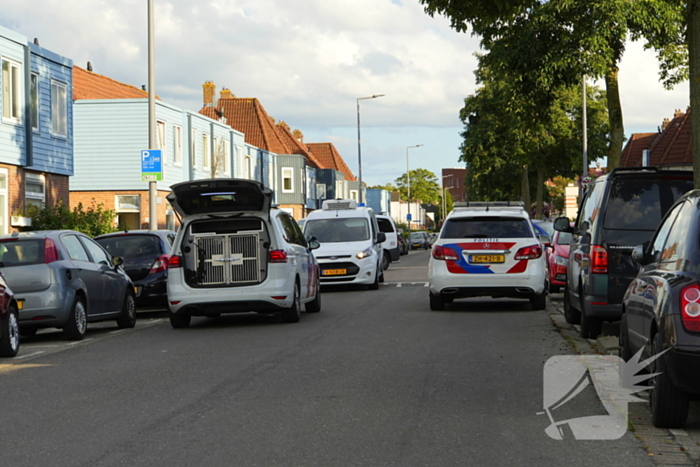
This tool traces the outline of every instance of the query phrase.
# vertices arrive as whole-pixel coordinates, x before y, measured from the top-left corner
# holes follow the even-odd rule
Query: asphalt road
[[[75,344],[61,340],[57,333],[41,333],[24,341],[19,358],[0,361],[0,466],[506,466],[510,465],[625,466],[651,465],[648,454],[630,432],[617,441],[552,440],[544,433],[549,421],[543,411],[543,364],[551,356],[569,353],[569,348],[544,311],[531,311],[528,301],[477,299],[456,302],[444,312],[430,312],[426,293],[428,251],[414,251],[386,271],[386,282],[378,291],[337,289],[324,290],[321,314],[304,314],[299,324],[283,324],[278,317],[252,314],[227,316],[217,319],[195,318],[189,329],[173,330],[163,316],[141,314],[136,329],[117,332],[113,323],[89,327],[86,341]],[[600,402],[584,398],[577,403],[581,414],[601,412]]]

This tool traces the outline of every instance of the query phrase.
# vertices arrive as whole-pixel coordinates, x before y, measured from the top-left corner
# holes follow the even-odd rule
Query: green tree
[[[387,191],[390,192],[398,191],[398,189],[395,185],[391,183],[386,183],[388,184],[380,185],[376,185],[368,187],[368,189],[382,189]]]
[[[425,204],[437,204],[440,198],[440,187],[437,180],[437,176],[433,173],[425,169],[419,168],[410,171],[410,195],[412,201],[419,201]],[[408,178],[406,172],[403,175],[395,180],[396,185],[402,200],[407,200],[408,190]]]

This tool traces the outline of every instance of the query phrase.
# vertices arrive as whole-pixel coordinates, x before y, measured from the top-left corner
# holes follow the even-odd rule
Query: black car
[[[650,396],[650,406],[652,422],[656,427],[682,427],[686,420],[690,400],[700,395],[700,278],[700,190],[693,190],[681,198],[669,211],[648,244],[635,246],[631,256],[642,267],[627,289],[622,302],[622,317],[619,340],[621,358],[628,360],[641,349],[642,359],[659,356],[652,364],[653,386]]]
[[[677,199],[693,188],[693,171],[663,170],[652,167],[635,167],[631,168],[617,168],[593,181],[584,195],[574,227],[566,217],[556,218],[554,225],[555,230],[573,233],[566,276],[567,283],[564,289],[564,312],[567,323],[580,324],[580,336],[587,338],[596,338],[600,333],[603,321],[618,321],[622,313],[621,302],[628,285],[637,273],[638,267],[630,257],[633,247],[649,241],[664,215]]]
[[[136,307],[141,308],[159,307],[167,308],[167,293],[166,284],[168,272],[168,261],[170,257],[170,252],[176,233],[169,230],[131,230],[133,231],[116,232],[96,237],[95,240],[113,256],[119,256],[124,259],[123,268],[134,284],[136,295]]]
[[[0,357],[13,357],[18,354],[20,343],[20,338],[18,309],[19,305],[12,292],[6,282],[4,276],[0,272]]]

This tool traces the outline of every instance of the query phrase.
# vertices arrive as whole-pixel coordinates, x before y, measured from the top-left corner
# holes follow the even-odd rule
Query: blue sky
[[[479,39],[452,31],[446,18],[426,16],[417,0],[202,0],[155,0],[156,92],[168,103],[196,111],[202,106],[202,84],[208,79],[242,97],[258,97],[273,118],[287,122],[292,129],[301,129],[307,142],[333,142],[355,174],[357,170],[357,98],[384,93],[385,97],[361,101],[362,169],[364,181],[371,185],[390,183],[406,172],[406,147],[421,144],[426,146],[410,150],[410,169],[425,168],[439,176],[441,167],[458,167],[461,125],[458,116],[464,98],[475,91],[474,74]],[[138,87],[147,82],[147,9],[145,0],[0,0],[0,24],[32,39],[38,37],[43,47],[68,57],[84,68],[89,59],[95,72]],[[687,84],[666,92],[658,82],[654,52],[642,51],[642,44],[629,44],[620,67],[621,96],[627,133],[656,131],[664,117],[671,117],[675,109],[684,109],[689,105]]]

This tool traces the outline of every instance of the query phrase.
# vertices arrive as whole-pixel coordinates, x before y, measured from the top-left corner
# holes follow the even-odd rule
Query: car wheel
[[[433,311],[440,311],[444,310],[445,306],[445,302],[443,298],[441,296],[430,293],[429,295],[430,303],[430,309]]]
[[[38,328],[36,327],[21,327],[20,330],[20,336],[25,337],[30,337],[36,335]]]
[[[563,299],[564,316],[567,323],[572,324],[579,324],[581,320],[580,312],[573,307],[570,300],[570,296],[567,288],[565,285],[564,292],[564,301]]]
[[[286,323],[295,323],[300,321],[300,311],[301,307],[300,298],[299,286],[298,282],[295,283],[294,292],[293,302],[290,308],[282,310],[282,320]]]
[[[7,311],[6,319],[2,323],[2,336],[0,339],[0,357],[13,357],[17,355],[20,344],[20,334],[18,320],[18,312],[14,306],[10,306]]]
[[[652,374],[656,374],[653,378],[653,388],[650,392],[650,409],[652,424],[658,428],[682,428],[686,422],[689,406],[689,399],[688,395],[680,391],[673,385],[663,355],[652,362]],[[655,357],[659,352],[662,346],[662,342],[661,333],[657,333],[652,342],[652,353]]]
[[[582,302],[581,306],[580,321],[580,333],[581,337],[591,339],[596,339],[600,335],[602,328],[602,323],[603,321],[599,318],[591,317],[586,314],[584,306]]]
[[[169,311],[169,318],[172,328],[177,329],[183,329],[189,327],[191,320],[191,315],[185,311],[177,313],[173,313],[172,311]]]
[[[375,278],[373,283],[369,285],[369,290],[378,290],[379,288],[380,276],[379,265],[377,265],[377,268],[375,272]]]
[[[76,296],[67,324],[63,328],[63,333],[66,338],[72,340],[82,340],[86,334],[87,322],[87,315],[84,300],[80,297]]]
[[[559,293],[560,289],[560,287],[556,285],[552,285],[550,282],[549,287],[549,292],[552,293]]]
[[[116,321],[119,328],[133,328],[136,323],[136,312],[135,299],[132,291],[128,291],[126,295],[124,300],[122,312]]]
[[[387,270],[389,267],[391,263],[391,260],[390,255],[388,252],[384,252],[383,258],[383,262],[382,266],[383,270]]]
[[[546,289],[542,293],[534,296],[529,299],[530,301],[532,310],[542,310],[546,309]]]
[[[632,351],[629,345],[629,333],[626,313],[623,313],[621,319],[620,327],[618,344],[619,348],[619,354],[622,359],[627,362],[632,358]]]
[[[320,280],[317,280],[316,291],[315,296],[313,300],[305,304],[305,311],[309,313],[316,313],[321,311],[321,299]]]

